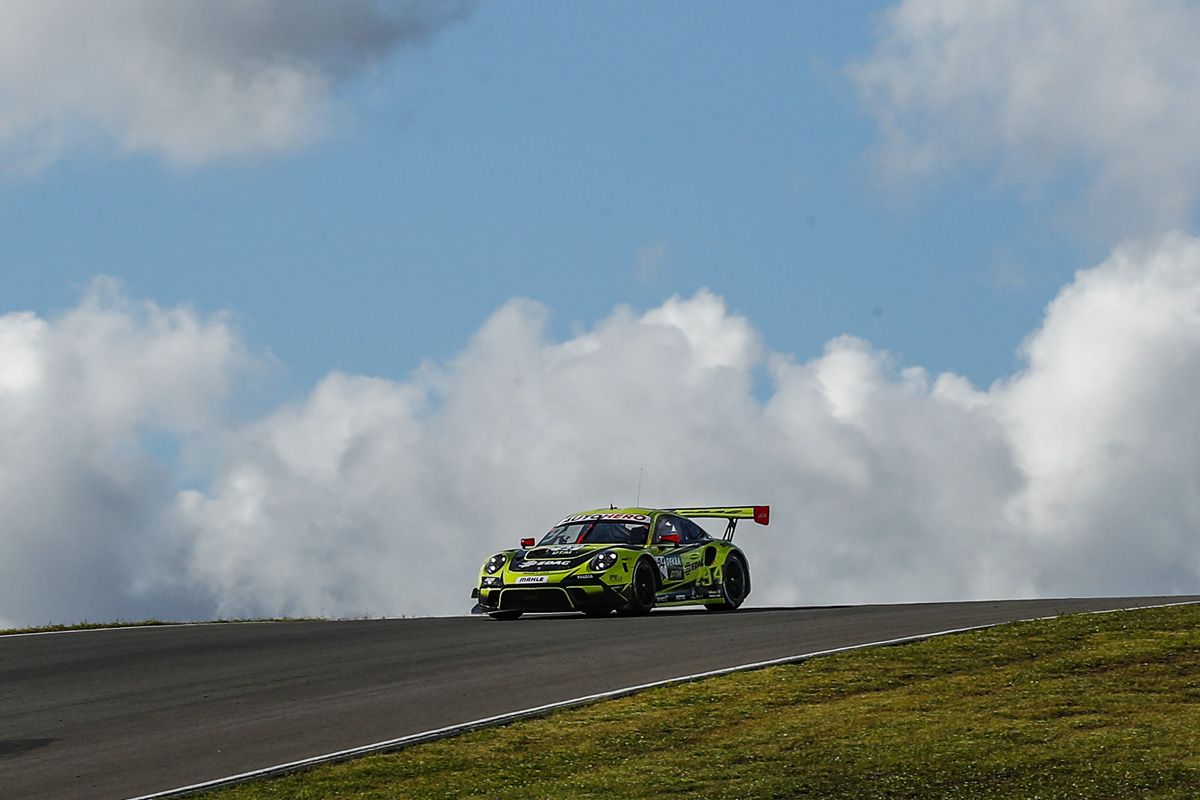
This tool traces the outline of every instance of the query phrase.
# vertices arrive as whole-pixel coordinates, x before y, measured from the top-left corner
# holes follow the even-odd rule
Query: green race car
[[[660,509],[638,508],[593,510],[566,517],[535,543],[532,537],[521,541],[521,548],[498,553],[484,562],[472,597],[479,601],[475,611],[502,620],[516,619],[524,613],[579,611],[595,617],[612,613],[645,614],[656,606],[702,605],[712,611],[737,610],[752,589],[747,559],[741,549],[731,542],[739,519],[752,519],[763,526],[769,524],[769,506]],[[715,539],[691,519],[695,518],[722,518],[728,520],[723,538]]]

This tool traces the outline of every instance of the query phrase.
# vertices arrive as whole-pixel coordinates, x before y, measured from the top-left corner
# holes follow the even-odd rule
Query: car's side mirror
[[[535,544],[535,540],[532,538],[522,538],[521,541],[521,545],[523,548],[527,548],[531,547]]]
[[[681,544],[681,536],[678,534],[665,534],[660,537],[660,543]]]

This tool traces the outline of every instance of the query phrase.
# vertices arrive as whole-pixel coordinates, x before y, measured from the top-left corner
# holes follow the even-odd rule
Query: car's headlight
[[[614,551],[609,551],[600,554],[593,558],[589,563],[590,568],[594,571],[600,572],[608,569],[614,565],[618,559],[618,554]]]
[[[503,553],[495,555],[485,563],[484,568],[485,572],[489,574],[493,574],[501,569],[507,561],[507,555]]]

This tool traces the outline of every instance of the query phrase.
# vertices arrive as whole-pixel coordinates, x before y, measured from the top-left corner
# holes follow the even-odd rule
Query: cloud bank
[[[201,318],[190,309],[165,309],[124,299],[111,282],[99,281],[75,310],[50,321],[25,312],[0,315],[0,555],[0,619],[13,623],[187,615],[200,609],[174,589],[179,568],[169,533],[162,528],[161,515],[177,493],[175,469],[162,452],[155,457],[155,441],[187,441],[212,435],[223,427],[221,408],[231,385],[247,376],[252,365],[227,317]],[[150,581],[158,581],[153,592],[146,595]]]
[[[1200,139],[1200,53],[1193,44],[1200,36],[1200,4],[1167,0],[1114,0],[1107,2],[1000,0],[966,3],[937,0],[904,0],[880,16],[880,39],[871,55],[848,68],[867,109],[878,122],[884,135],[883,162],[893,175],[906,179],[975,161],[996,162],[1003,178],[1030,186],[1055,178],[1080,187],[1087,210],[1079,213],[1111,232],[1140,234],[1183,224],[1195,206],[1200,178],[1200,152],[1191,144]]]
[[[277,154],[292,151],[320,136],[328,124],[332,92],[340,84],[371,68],[398,48],[420,43],[471,8],[467,1],[429,2],[422,0],[256,0],[109,0],[103,3],[79,3],[68,0],[10,0],[0,6],[0,165],[12,170],[34,170],[61,156],[65,150],[100,138],[129,153],[149,153],[176,165],[193,166],[221,158]]]
[[[833,338],[820,356],[803,362],[770,350],[749,322],[708,291],[640,313],[621,306],[585,333],[559,342],[548,335],[546,307],[514,299],[493,314],[454,359],[397,380],[333,373],[302,400],[245,423],[231,424],[223,408],[255,369],[228,318],[132,302],[102,283],[74,310],[54,320],[17,312],[0,317],[0,619],[24,623],[112,617],[311,614],[315,615],[463,613],[480,560],[580,507],[633,501],[639,467],[646,469],[642,500],[652,504],[771,502],[774,523],[739,535],[752,557],[756,603],[817,603],[1200,591],[1200,239],[1174,235],[1121,248],[1060,291],[1023,347],[1025,368],[984,390],[960,376],[904,367],[859,338]],[[162,452],[164,440],[183,450],[186,475]]]

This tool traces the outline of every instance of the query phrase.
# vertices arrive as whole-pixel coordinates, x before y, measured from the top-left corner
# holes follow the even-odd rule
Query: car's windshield
[[[629,521],[585,520],[560,525],[550,530],[542,539],[539,544],[543,546],[588,543],[631,544],[641,545],[645,543],[648,535],[648,525],[644,522]]]

